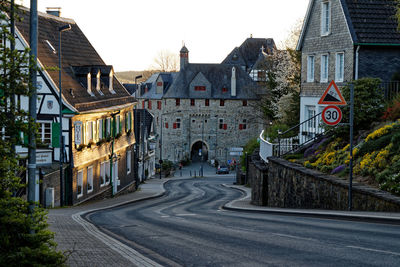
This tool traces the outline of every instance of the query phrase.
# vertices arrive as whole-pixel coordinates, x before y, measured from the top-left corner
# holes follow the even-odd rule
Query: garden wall
[[[272,207],[291,208],[325,209],[334,210],[348,210],[348,182],[337,177],[323,174],[320,172],[306,168],[279,158],[269,157],[268,169],[256,159],[254,163],[252,156],[252,161],[249,167],[249,178],[252,188],[252,204],[259,205],[264,205]],[[353,210],[364,211],[400,211],[400,198],[392,195],[386,192],[357,183],[353,183]]]

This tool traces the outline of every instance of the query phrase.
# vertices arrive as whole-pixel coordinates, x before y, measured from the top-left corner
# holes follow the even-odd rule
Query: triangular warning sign
[[[347,104],[342,95],[340,91],[334,81],[332,80],[331,82],[323,94],[318,103],[318,104],[325,105],[347,105]]]

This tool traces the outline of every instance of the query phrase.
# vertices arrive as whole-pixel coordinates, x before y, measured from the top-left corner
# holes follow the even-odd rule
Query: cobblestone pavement
[[[196,163],[175,172],[175,177],[159,179],[157,176],[140,185],[140,190],[132,193],[112,198],[73,207],[50,209],[48,215],[48,221],[50,230],[55,232],[55,240],[58,244],[58,249],[65,252],[69,255],[67,263],[70,266],[158,266],[159,265],[133,249],[99,231],[96,227],[82,218],[81,215],[93,211],[118,206],[137,201],[158,197],[164,195],[164,183],[172,179],[183,179],[193,177],[195,170],[197,175],[201,165],[203,168],[205,177],[215,175],[215,169],[207,164]],[[250,204],[251,196],[251,189],[245,186],[231,185],[224,185],[240,190],[244,193],[244,197],[226,204],[224,208],[237,211],[267,212],[288,215],[315,216],[322,217],[384,222],[400,224],[400,213],[355,212],[316,210],[286,209],[254,206]]]

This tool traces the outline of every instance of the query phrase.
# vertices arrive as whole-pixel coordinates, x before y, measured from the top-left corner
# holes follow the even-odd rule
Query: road
[[[240,198],[242,193],[236,190],[225,187],[221,184],[232,184],[233,177],[222,175],[214,177],[171,181],[166,184],[166,193],[163,197],[91,214],[87,218],[103,231],[164,266],[400,266],[400,226],[324,219],[229,211],[221,209],[222,205],[234,199]]]

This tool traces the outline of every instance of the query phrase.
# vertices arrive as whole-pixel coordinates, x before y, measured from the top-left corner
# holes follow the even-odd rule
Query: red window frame
[[[161,110],[162,104],[162,102],[161,101],[157,101],[157,109],[160,110]]]
[[[227,93],[228,91],[229,90],[225,87],[222,88],[222,93]]]
[[[161,82],[157,82],[157,86],[162,86],[164,84]]]
[[[227,124],[223,124],[223,129],[226,130],[227,130]]]
[[[206,86],[195,86],[194,89],[196,91],[206,91]]]
[[[220,106],[224,106],[225,102],[222,98],[220,101]]]
[[[205,106],[209,106],[209,99],[205,99]]]
[[[190,99],[190,104],[191,106],[195,106],[195,99]]]
[[[242,106],[247,106],[247,100],[243,100],[242,104],[244,105]]]
[[[152,108],[152,102],[150,99],[148,102],[148,109],[151,110]]]
[[[142,109],[145,109],[145,101],[142,101]]]
[[[176,100],[176,106],[180,106],[180,99],[178,97]]]
[[[165,123],[165,128],[168,128],[168,122]]]

